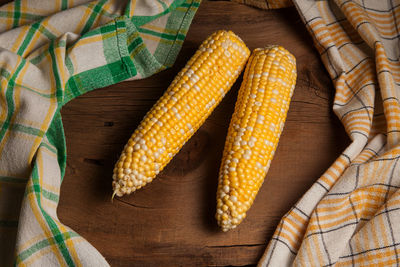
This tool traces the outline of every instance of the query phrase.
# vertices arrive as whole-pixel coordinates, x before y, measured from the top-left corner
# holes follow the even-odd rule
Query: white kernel
[[[157,143],[156,142],[156,139],[154,138],[152,138],[150,139],[153,144]]]
[[[259,88],[258,91],[259,92],[263,93],[264,91],[264,89],[263,88]]]
[[[231,55],[231,53],[227,50],[224,51],[225,56],[230,57]]]
[[[148,158],[144,155],[142,155],[140,159],[141,161],[145,162],[147,159]]]
[[[229,170],[231,172],[235,171],[237,169],[234,167],[230,167]]]
[[[250,98],[256,98],[256,95],[254,94],[250,94]]]
[[[182,129],[180,129],[180,132],[183,136],[185,133],[186,132]]]
[[[171,96],[171,100],[175,102],[177,102],[177,98],[173,96],[172,98]]]
[[[262,105],[261,102],[257,101],[256,100],[254,104],[257,106],[261,106]]]
[[[231,197],[230,195],[230,200],[235,203],[237,201],[237,197],[233,195]]]
[[[160,121],[157,121],[157,123],[160,127],[161,126],[164,124]]]
[[[151,120],[153,122],[157,122],[157,119],[154,117],[152,117]]]
[[[164,106],[160,108],[164,111],[162,112],[167,112],[169,110]]]
[[[162,144],[165,145],[166,143],[166,139],[167,138],[163,137],[161,139]]]
[[[139,144],[144,145],[145,144],[145,140],[143,139],[142,138],[139,142]]]
[[[140,146],[141,148],[140,144],[135,144],[134,146],[134,150],[137,150],[135,151],[140,150]]]
[[[223,187],[223,191],[226,193],[230,193],[229,192],[230,189],[228,185],[224,185]]]
[[[200,79],[198,75],[194,74],[192,76],[196,81],[196,82]]]
[[[249,141],[248,143],[249,147],[252,147],[256,144],[252,141]]]
[[[124,170],[125,175],[126,174],[130,174],[131,173],[131,169],[128,168]]]
[[[196,91],[200,92],[201,89],[200,88],[198,85],[195,85],[193,86]]]
[[[238,163],[240,161],[236,158],[234,158],[231,160],[235,163]]]
[[[171,110],[175,113],[177,113],[179,111],[175,108],[177,107],[172,107]]]
[[[217,214],[222,215],[223,213],[223,212],[221,209],[217,209]]]
[[[207,52],[212,53],[213,51],[213,49],[212,48],[209,48],[208,47]]]
[[[158,159],[160,155],[161,154],[157,152],[153,152],[155,153],[153,154],[155,159]]]
[[[243,140],[241,143],[242,146],[246,146],[247,145],[247,141]]]
[[[234,142],[234,146],[240,146],[240,143],[238,142]]]
[[[256,142],[257,140],[257,138],[253,136],[251,138],[250,136],[250,141]]]
[[[272,98],[269,100],[273,103],[276,103],[278,101],[274,98]]]

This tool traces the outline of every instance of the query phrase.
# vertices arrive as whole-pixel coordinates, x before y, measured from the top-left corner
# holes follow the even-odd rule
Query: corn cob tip
[[[277,51],[282,54],[283,54],[288,58],[290,63],[296,65],[296,59],[294,55],[290,53],[287,49],[281,46],[282,45],[270,44],[272,45],[268,45],[262,48],[256,48],[252,51],[252,55],[254,56],[262,54],[268,54],[272,52],[270,51]]]

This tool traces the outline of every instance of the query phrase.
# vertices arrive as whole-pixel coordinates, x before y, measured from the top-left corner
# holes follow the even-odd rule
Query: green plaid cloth
[[[99,0],[95,1],[79,0],[17,0],[0,8],[0,247],[0,266],[18,265],[25,266],[108,266],[106,261],[95,248],[75,232],[60,222],[56,213],[62,180],[66,165],[66,147],[60,110],[63,105],[72,99],[88,91],[129,79],[142,79],[171,66],[174,62],[183,42],[192,19],[201,0],[132,0],[128,1],[114,0]]]

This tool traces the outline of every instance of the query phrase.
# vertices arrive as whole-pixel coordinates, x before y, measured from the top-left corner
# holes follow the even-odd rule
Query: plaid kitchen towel
[[[400,0],[292,0],[312,37],[316,48],[333,81],[336,91],[333,110],[342,122],[352,141],[350,145],[287,214],[281,220],[259,264],[263,266],[400,266],[400,60]],[[279,1],[241,0],[243,2],[263,8],[287,6],[287,1]]]
[[[60,112],[61,107],[70,100],[90,90],[110,85],[124,80],[145,78],[172,65],[180,49],[200,0],[124,0],[17,0],[0,7],[0,266],[18,265],[25,266],[107,266],[105,259],[88,242],[58,220],[56,212],[62,179],[66,164],[66,148]]]

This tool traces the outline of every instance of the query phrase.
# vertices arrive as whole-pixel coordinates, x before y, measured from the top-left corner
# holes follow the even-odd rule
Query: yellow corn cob
[[[295,85],[296,77],[296,65],[294,56],[280,46],[272,46],[261,49],[255,49],[250,57],[245,71],[243,80],[228,131],[219,176],[219,181],[217,193],[217,206],[216,219],[224,232],[234,228],[246,217],[246,213],[252,204],[268,170],[281,134]]]
[[[205,40],[184,68],[180,71],[164,94],[146,115],[127,143],[114,169],[112,186],[115,194],[119,196],[133,192],[151,181],[158,174],[202,124],[221,100],[231,87],[244,67],[250,52],[241,39],[230,31],[218,31]]]

